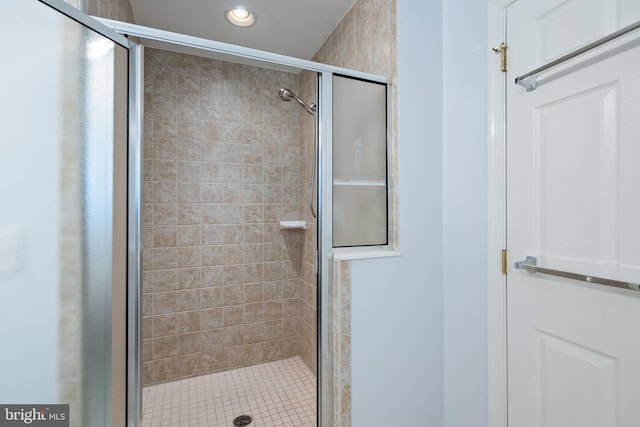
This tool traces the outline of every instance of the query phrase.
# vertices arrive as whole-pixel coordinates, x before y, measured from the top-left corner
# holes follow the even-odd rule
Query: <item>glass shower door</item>
[[[125,368],[126,214],[127,68],[128,49],[81,23],[92,21],[64,3],[15,0],[5,0],[0,7],[0,14],[5,18],[0,30],[3,43],[3,65],[0,72],[0,238],[0,405],[20,405],[6,411],[58,412],[51,404],[69,405],[66,417],[72,426],[124,425]],[[6,413],[0,410],[0,425]]]

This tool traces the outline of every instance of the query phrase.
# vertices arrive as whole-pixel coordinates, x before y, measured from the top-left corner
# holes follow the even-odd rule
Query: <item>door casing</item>
[[[506,92],[506,73],[501,71],[500,55],[488,50],[488,70],[487,74],[488,104],[487,108],[489,121],[487,141],[488,174],[487,179],[488,238],[487,247],[487,287],[488,387],[488,425],[492,427],[508,427],[507,404],[507,357],[506,276],[502,274],[501,267],[502,250],[506,248]],[[487,47],[499,46],[506,38],[505,9],[517,0],[488,0],[488,24]],[[510,260],[507,253],[507,271]]]

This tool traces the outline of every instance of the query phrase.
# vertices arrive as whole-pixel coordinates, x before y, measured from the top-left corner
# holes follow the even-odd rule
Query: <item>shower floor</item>
[[[150,386],[143,388],[142,427],[233,427],[233,419],[240,415],[249,415],[254,419],[247,427],[316,427],[316,379],[299,356],[292,358]]]

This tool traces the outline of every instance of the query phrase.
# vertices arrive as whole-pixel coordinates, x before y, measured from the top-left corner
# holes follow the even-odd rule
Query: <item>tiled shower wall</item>
[[[149,384],[263,362],[300,354],[302,327],[306,314],[299,278],[302,264],[304,231],[298,230],[280,230],[279,220],[301,220],[300,185],[299,107],[295,102],[285,103],[278,98],[278,89],[283,86],[298,92],[298,75],[152,49],[145,51],[145,97],[143,275],[143,384]]]

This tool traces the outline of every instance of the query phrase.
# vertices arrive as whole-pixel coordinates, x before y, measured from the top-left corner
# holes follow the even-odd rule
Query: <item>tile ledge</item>
[[[333,254],[333,258],[337,260],[350,260],[371,259],[382,258],[397,257],[401,255],[401,252],[397,250],[359,250],[361,251],[335,252]]]

